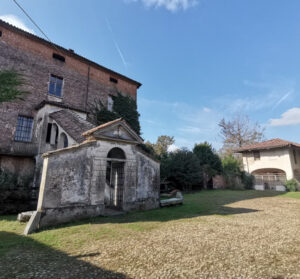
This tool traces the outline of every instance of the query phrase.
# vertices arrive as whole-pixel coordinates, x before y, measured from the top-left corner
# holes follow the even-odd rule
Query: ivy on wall
[[[20,90],[19,87],[23,84],[23,80],[20,74],[15,71],[11,70],[7,71],[0,71],[0,103],[3,102],[8,102],[16,99],[27,92]]]
[[[112,96],[113,102],[113,111],[109,111],[105,105],[99,100],[94,103],[91,108],[92,114],[95,120],[97,126],[122,117],[139,136],[141,134],[141,130],[139,120],[140,115],[137,110],[137,105],[134,99],[128,96],[124,96],[118,92],[117,96]]]

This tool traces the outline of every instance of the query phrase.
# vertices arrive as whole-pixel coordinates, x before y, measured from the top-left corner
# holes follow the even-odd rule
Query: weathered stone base
[[[99,205],[89,206],[85,205],[85,206],[68,207],[51,209],[45,209],[42,211],[37,211],[33,214],[28,223],[24,232],[25,235],[29,234],[41,228],[61,224],[66,223],[72,221],[99,216],[104,214],[104,205]]]
[[[128,211],[145,210],[149,210],[159,208],[159,199],[151,198],[150,198],[143,200],[139,200],[132,203],[124,203],[123,206],[123,210]]]

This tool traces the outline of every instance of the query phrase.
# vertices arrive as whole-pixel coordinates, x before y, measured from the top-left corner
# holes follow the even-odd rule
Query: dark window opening
[[[294,161],[296,165],[297,163],[297,153],[295,149],[293,151]]]
[[[31,142],[32,138],[33,122],[33,118],[29,117],[22,116],[18,116],[16,131],[15,136],[15,141],[30,142]]]
[[[55,141],[55,145],[59,144],[58,143],[58,126],[56,129]]]
[[[254,157],[254,160],[260,160],[260,152],[258,151],[254,151],[253,153]]]
[[[63,62],[65,62],[65,57],[59,54],[55,53],[53,53],[53,58],[59,60]]]
[[[2,35],[2,31],[0,29],[0,38]]]
[[[61,133],[61,141],[60,139],[62,147],[64,148],[68,147],[69,143],[68,145],[68,139],[65,133]]]
[[[124,152],[122,149],[116,147],[112,149],[111,149],[108,154],[107,156],[108,158],[121,159],[126,159]]]
[[[64,141],[64,148],[68,147],[68,140],[67,136],[65,136]]]
[[[52,124],[53,123],[48,123],[47,129],[46,142],[46,143],[50,143],[51,136]]]
[[[50,76],[49,89],[49,94],[58,97],[62,97],[62,96],[63,78],[53,75]]]
[[[110,82],[116,83],[117,85],[118,81],[118,80],[112,77],[110,77]]]

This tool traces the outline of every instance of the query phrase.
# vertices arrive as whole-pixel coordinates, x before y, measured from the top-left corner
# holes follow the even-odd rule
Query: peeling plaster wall
[[[123,198],[122,209],[126,211],[133,210],[150,209],[159,207],[160,164],[137,150],[135,145],[111,141],[104,141],[102,140],[83,144],[47,154],[44,160],[44,164],[40,192],[38,207],[38,211],[43,211],[39,226],[47,226],[67,222],[72,220],[102,215],[105,208],[105,192],[106,186],[107,154],[112,148],[117,147],[122,149],[127,157],[124,163],[124,175]]]
[[[137,152],[137,173],[138,171],[137,180],[138,178],[137,185],[137,204],[140,209],[146,209],[157,208],[159,205],[160,181],[160,164],[147,156],[140,152]]]
[[[93,149],[92,145],[87,147],[74,148],[65,151],[51,154],[47,159],[47,166],[44,165],[42,181],[41,188],[41,196],[39,199],[38,209],[46,212],[41,221],[41,225],[46,225],[66,222],[75,219],[98,215],[103,207],[103,203],[101,201],[95,201],[92,191],[93,189],[93,158],[91,153]]]

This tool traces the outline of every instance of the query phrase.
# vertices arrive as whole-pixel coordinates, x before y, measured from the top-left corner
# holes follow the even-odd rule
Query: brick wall
[[[136,93],[138,84],[130,80],[101,69],[91,64],[85,63],[80,59],[66,53],[63,54],[66,59],[65,63],[52,58],[53,52],[57,52],[46,43],[42,43],[25,35],[4,27],[0,23],[0,29],[2,32],[0,39],[0,71],[13,69],[22,74],[24,78],[25,82],[22,89],[31,92],[23,96],[23,100],[17,100],[12,102],[0,104],[0,154],[15,154],[23,151],[25,155],[31,156],[35,154],[36,146],[38,142],[34,131],[32,143],[18,143],[14,141],[14,137],[18,114],[34,117],[36,116],[35,106],[44,100],[53,100],[53,96],[48,96],[48,86],[50,74],[53,74],[64,78],[63,97],[57,100],[69,106],[78,108],[84,110],[88,110],[91,103],[96,99],[100,98],[103,103],[106,104],[108,95],[114,95],[119,91],[136,99]],[[118,84],[113,84],[110,80],[111,76],[118,79]],[[37,124],[38,119],[35,119],[34,128]]]

